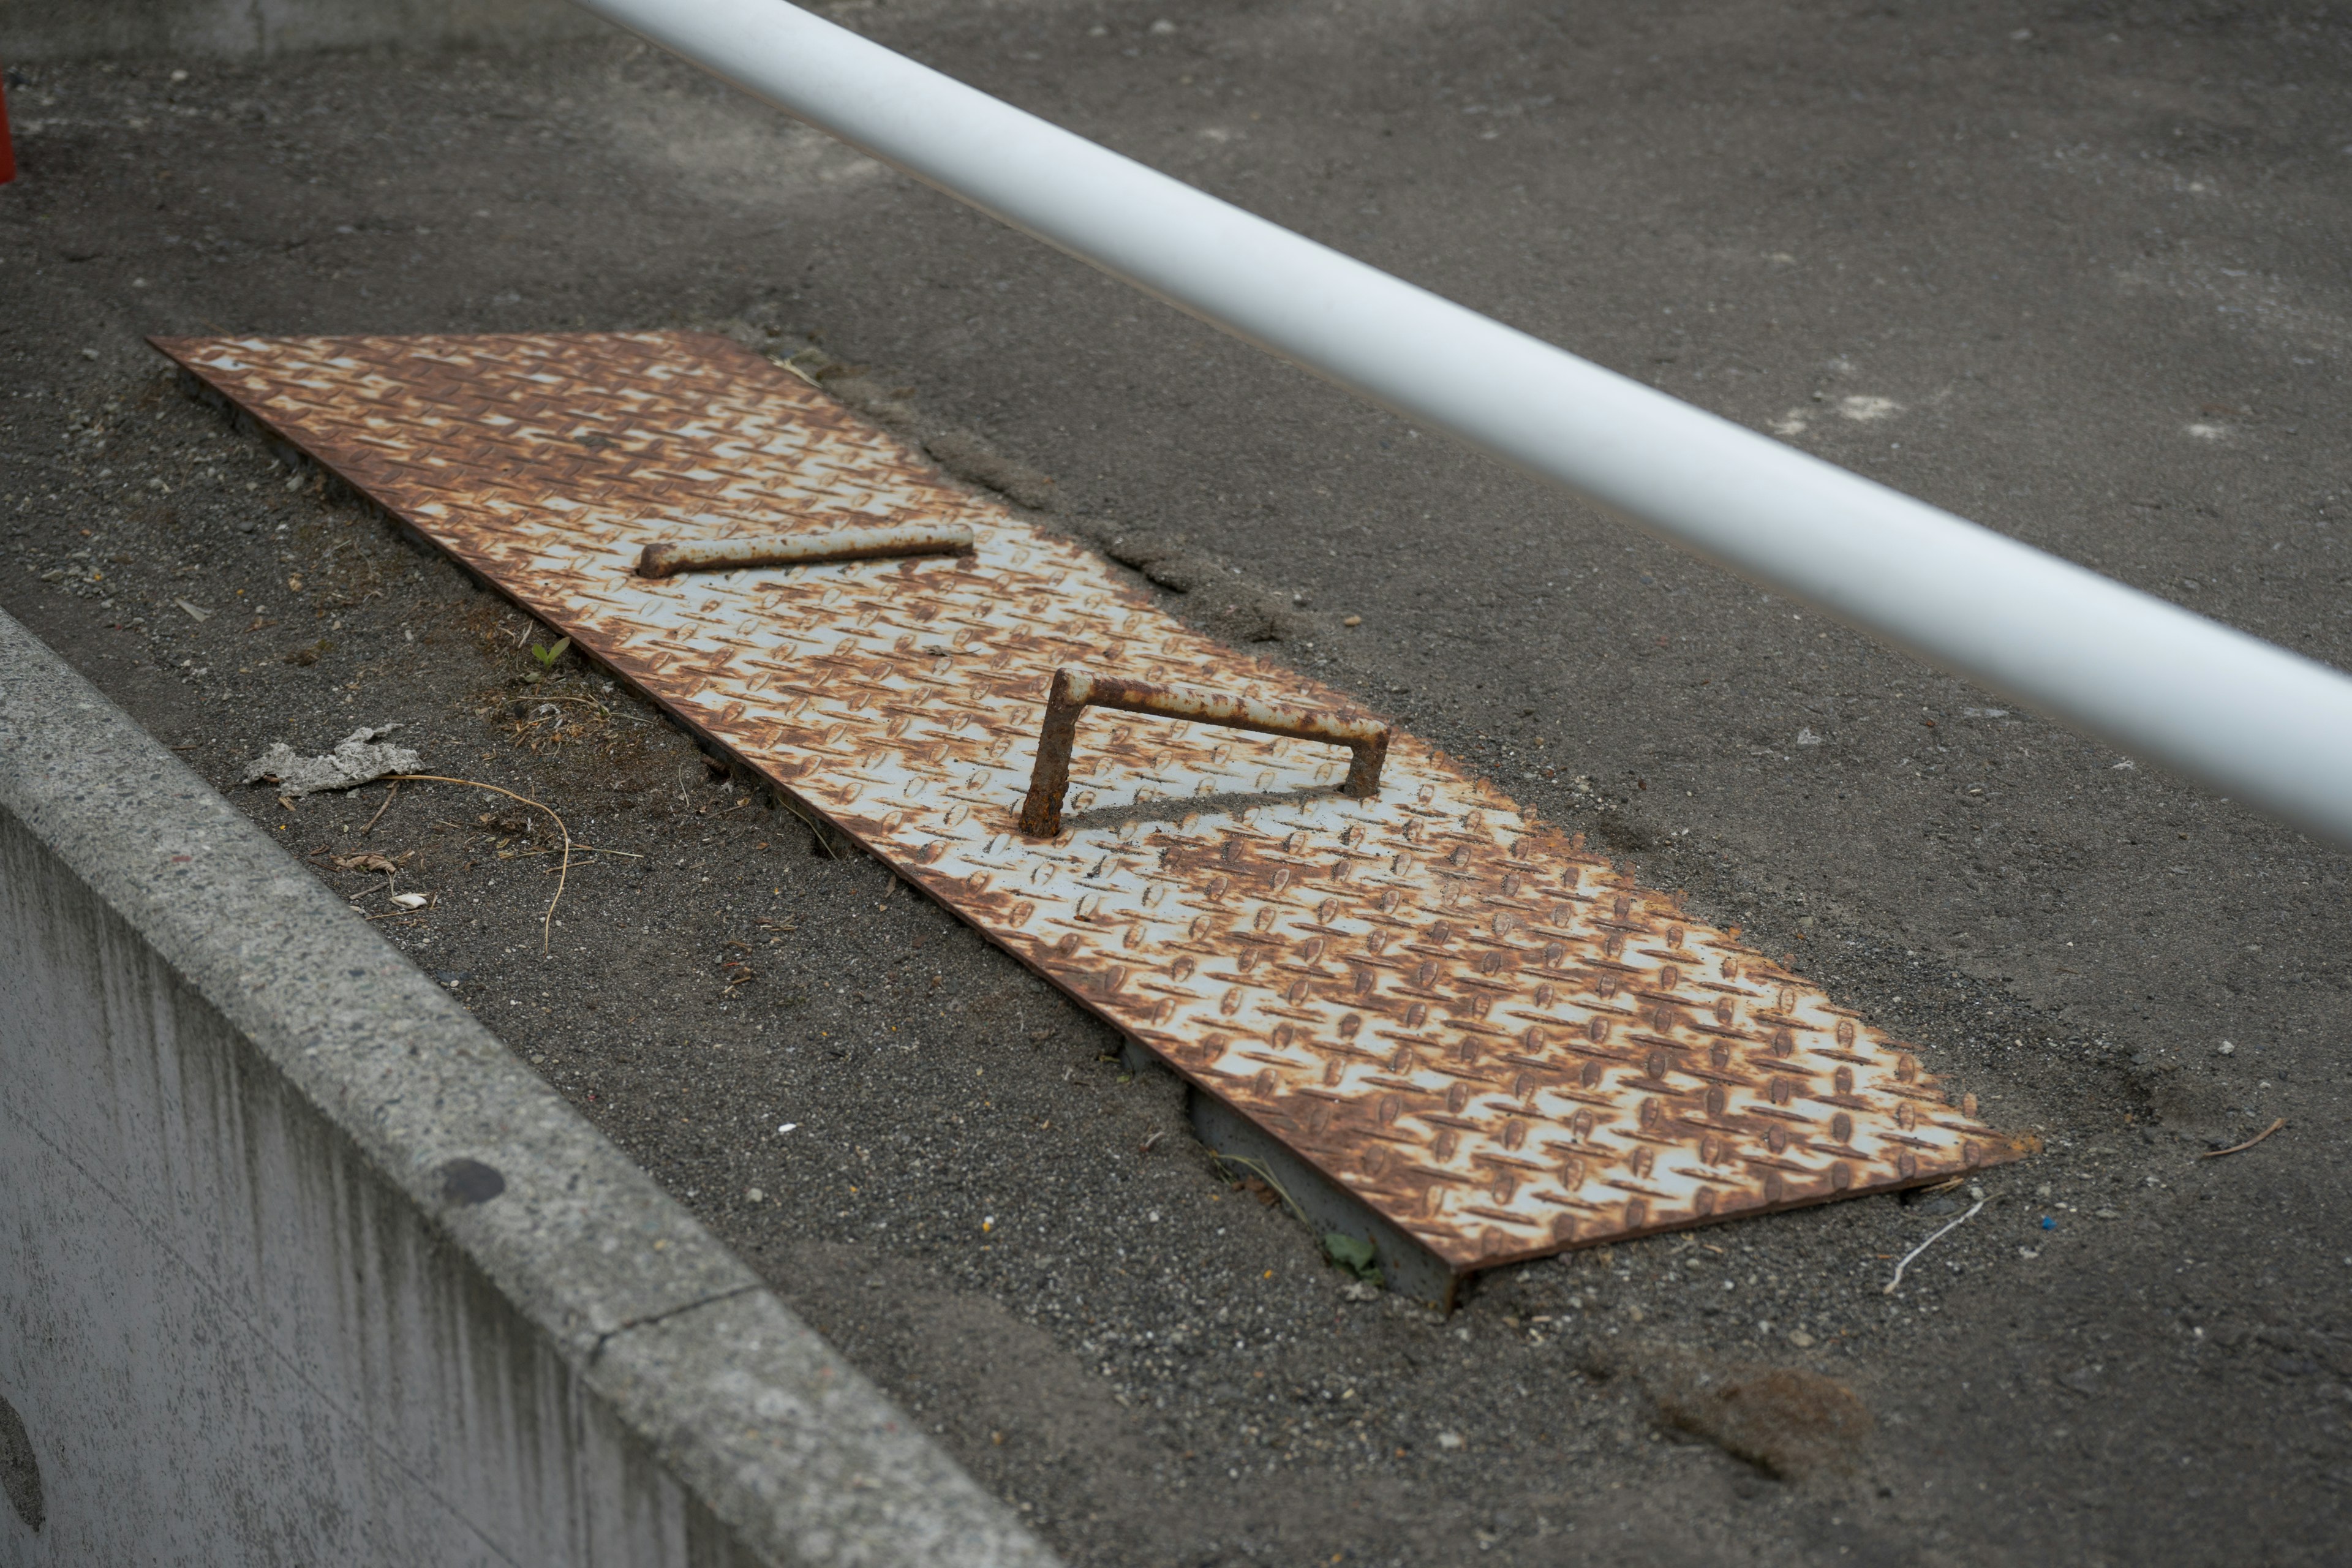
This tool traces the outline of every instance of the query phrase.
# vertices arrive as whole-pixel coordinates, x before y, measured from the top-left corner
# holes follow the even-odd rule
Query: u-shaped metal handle
[[[1388,725],[1368,719],[1334,717],[1295,706],[1181,686],[1153,684],[1092,671],[1083,667],[1066,666],[1056,669],[1048,695],[1033,774],[1018,823],[1023,833],[1048,839],[1059,834],[1076,724],[1083,709],[1093,706],[1343,745],[1351,749],[1350,768],[1339,792],[1356,798],[1375,796],[1391,734]]]

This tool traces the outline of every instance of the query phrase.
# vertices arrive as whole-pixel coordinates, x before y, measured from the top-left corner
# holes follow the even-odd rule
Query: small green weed
[[[1376,1264],[1376,1248],[1372,1242],[1335,1231],[1326,1233],[1322,1239],[1324,1251],[1331,1262],[1355,1275],[1358,1279],[1377,1283],[1381,1279]]]

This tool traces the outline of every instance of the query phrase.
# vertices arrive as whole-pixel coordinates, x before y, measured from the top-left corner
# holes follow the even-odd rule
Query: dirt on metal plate
[[[1202,637],[1162,613],[1092,553],[944,480],[922,458],[787,372],[728,341],[681,332],[533,336],[161,340],[164,352],[554,626],[1414,1238],[1459,1275],[1572,1247],[1936,1180],[2025,1152],[1947,1098],[1910,1053],[1809,984],[1701,922],[1409,734],[1394,735],[1376,799],[1343,797],[1344,752],[1321,744],[1112,712],[1083,720],[1061,833],[1033,840],[1017,827],[1052,674],[1066,664],[1361,719],[1343,695]],[[971,557],[748,569],[647,580],[635,571],[646,545],[816,529],[957,523],[977,538]]]

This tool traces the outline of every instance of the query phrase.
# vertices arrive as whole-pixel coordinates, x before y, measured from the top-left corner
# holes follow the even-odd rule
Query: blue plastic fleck
[[[2057,1226],[2057,1223],[2054,1217],[2044,1215],[2041,1220],[2041,1228],[2046,1231],[2054,1230]]]

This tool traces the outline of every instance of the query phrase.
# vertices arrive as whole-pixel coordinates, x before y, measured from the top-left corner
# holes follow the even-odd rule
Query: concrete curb
[[[0,1562],[195,1561],[1046,1564],[1052,1556],[674,1202],[348,908],[14,620],[0,615],[0,1394],[20,1415],[38,1468],[44,1523],[0,1509]]]

